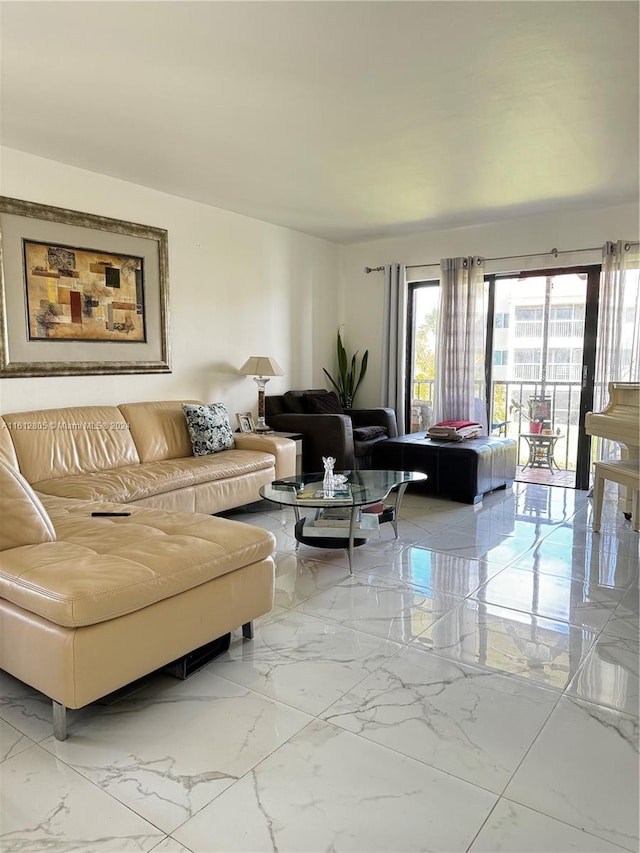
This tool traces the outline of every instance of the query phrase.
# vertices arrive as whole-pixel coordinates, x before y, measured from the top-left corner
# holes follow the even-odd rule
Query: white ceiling
[[[341,242],[350,242],[423,229],[504,219],[519,214],[563,208],[596,207],[639,200],[638,2],[519,1],[407,2],[396,0],[353,2],[255,2],[232,0],[225,2],[11,2],[2,3],[2,142],[7,146]]]

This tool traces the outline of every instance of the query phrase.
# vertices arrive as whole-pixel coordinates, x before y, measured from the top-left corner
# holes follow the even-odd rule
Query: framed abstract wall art
[[[0,196],[0,377],[170,372],[168,308],[168,243],[166,230]]]

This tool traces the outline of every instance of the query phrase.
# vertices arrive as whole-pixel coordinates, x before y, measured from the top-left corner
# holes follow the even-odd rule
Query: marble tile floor
[[[236,631],[228,652],[182,683],[158,672],[81,711],[70,713],[69,739],[61,744],[52,737],[49,701],[5,674],[0,674],[0,849],[5,853],[81,851],[281,851],[501,852],[638,851],[639,608],[638,603],[639,538],[612,503],[605,505],[601,535],[591,531],[591,503],[584,492],[518,482],[510,492],[496,492],[474,507],[410,493],[406,496],[396,541],[388,524],[379,539],[356,550],[354,576],[350,576],[345,552],[295,546],[289,511],[263,504],[233,517],[271,529],[276,537],[276,597],[273,612],[257,621],[254,641],[244,641]]]

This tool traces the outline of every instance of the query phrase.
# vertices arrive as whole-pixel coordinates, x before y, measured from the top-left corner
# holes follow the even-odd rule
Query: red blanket
[[[463,420],[457,420],[455,421],[450,421],[440,422],[434,425],[440,427],[448,427],[454,429],[461,429],[470,426],[474,426],[481,427],[481,425],[476,422],[467,421]]]

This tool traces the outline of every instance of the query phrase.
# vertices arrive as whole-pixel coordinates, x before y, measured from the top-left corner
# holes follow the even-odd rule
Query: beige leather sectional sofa
[[[66,708],[79,708],[242,625],[244,636],[252,636],[252,620],[272,609],[274,536],[258,527],[207,515],[257,500],[259,485],[295,472],[295,443],[278,437],[237,434],[237,448],[194,458],[180,401],[126,404],[118,407],[85,407],[7,414],[0,421],[0,667],[53,699],[55,737],[66,738]],[[94,511],[126,512],[130,515],[92,517]]]

